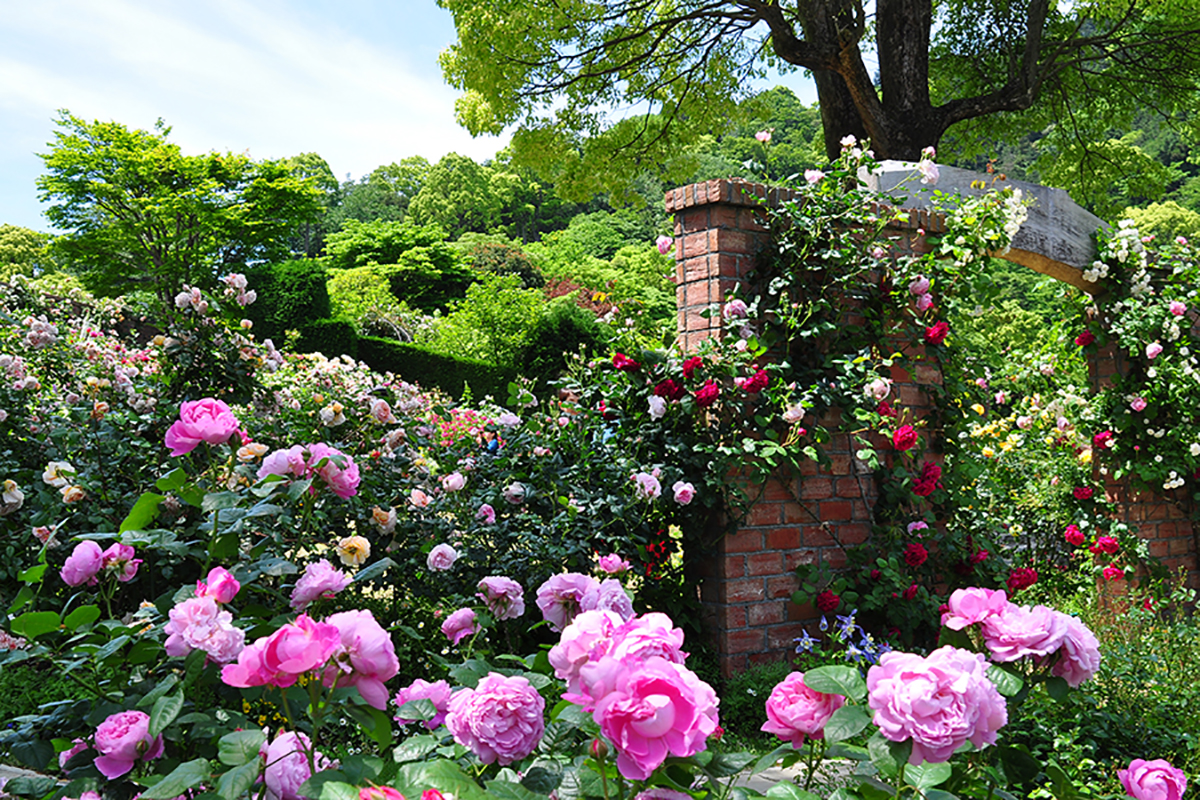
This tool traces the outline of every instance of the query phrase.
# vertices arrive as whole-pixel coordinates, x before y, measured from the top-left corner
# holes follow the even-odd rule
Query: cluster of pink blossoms
[[[76,546],[60,571],[61,578],[68,586],[97,585],[99,576],[103,573],[115,576],[119,582],[128,582],[136,576],[141,559],[134,558],[135,552],[133,547],[115,542],[103,551],[95,541],[85,540]]]
[[[288,478],[320,477],[336,496],[345,499],[356,495],[361,478],[358,467],[350,457],[339,450],[322,443],[295,445],[289,448],[276,450],[265,456],[257,474],[260,480],[272,475]]]
[[[608,610],[616,613],[625,620],[634,617],[632,603],[620,580],[610,578],[601,582],[589,576],[578,573],[563,573],[551,577],[538,588],[536,603],[553,630],[562,631],[581,611]]]
[[[244,647],[245,632],[232,624],[232,613],[221,607],[233,600],[240,589],[240,583],[223,567],[215,567],[208,575],[205,581],[198,582],[194,596],[175,605],[169,612],[169,620],[164,628],[167,637],[164,646],[168,655],[181,658],[194,650],[203,650],[213,662],[223,664],[233,661]]]

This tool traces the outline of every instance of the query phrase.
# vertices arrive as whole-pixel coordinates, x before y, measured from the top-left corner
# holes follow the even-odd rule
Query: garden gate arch
[[[862,543],[870,536],[870,510],[877,498],[873,482],[857,479],[867,469],[855,463],[853,442],[843,433],[826,446],[832,467],[820,473],[811,461],[790,486],[772,478],[737,530],[721,537],[712,558],[699,559],[697,579],[706,623],[725,674],[786,657],[803,628],[817,617],[812,608],[796,606],[790,599],[797,586],[794,570],[798,564],[825,562],[836,568],[846,563],[845,547]],[[674,215],[678,338],[685,351],[720,333],[720,315],[704,315],[752,273],[758,253],[771,243],[760,213],[762,208],[790,198],[789,190],[736,179],[713,180],[676,188],[665,194],[666,211]],[[1072,201],[1065,192],[1025,182],[1006,181],[1034,203],[1005,258],[1089,292],[1097,289],[1083,275],[1097,255],[1093,235],[1104,222]],[[1185,568],[1194,586],[1200,577],[1197,538],[1191,522],[1191,502],[1183,492],[1151,495],[1110,479],[1102,479],[1118,520],[1136,527],[1152,554],[1172,569]],[[915,165],[886,160],[874,174],[862,176],[871,190],[903,197],[908,215],[890,223],[886,231],[896,256],[929,251],[926,235],[945,231],[945,219],[928,209],[932,189],[914,181]],[[941,373],[931,364],[917,364],[911,373],[893,366],[893,385],[902,403],[919,417],[933,409],[928,388],[941,384]],[[977,194],[987,190],[999,177],[941,166],[937,189],[945,193]],[[1090,357],[1089,372],[1095,389],[1124,368],[1120,353],[1112,344]]]

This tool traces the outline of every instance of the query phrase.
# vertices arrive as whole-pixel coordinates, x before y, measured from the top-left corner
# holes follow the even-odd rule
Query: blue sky
[[[378,166],[416,154],[434,161],[452,150],[482,161],[507,143],[505,136],[472,138],[454,123],[453,104],[458,92],[443,82],[436,55],[456,38],[451,17],[429,0],[15,0],[0,0],[0,221],[48,231],[34,183],[43,166],[36,154],[47,151],[59,108],[86,119],[114,120],[134,128],[151,128],[160,116],[172,128],[171,139],[187,152],[246,151],[256,159],[285,157],[309,151],[320,153],[341,180],[349,173],[357,178]],[[788,80],[799,91],[803,78]]]

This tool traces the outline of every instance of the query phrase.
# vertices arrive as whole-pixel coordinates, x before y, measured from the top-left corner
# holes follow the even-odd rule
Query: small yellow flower
[[[344,565],[357,567],[362,565],[370,557],[370,543],[363,537],[355,535],[342,538],[335,547],[340,559]]]
[[[995,451],[989,447],[985,447],[982,451],[982,455],[986,458],[993,458],[995,455]]]
[[[1087,465],[1091,463],[1092,459],[1092,450],[1089,448],[1083,450],[1078,457],[1078,460],[1081,465]]]
[[[986,410],[981,404],[975,403],[970,406],[971,410],[975,411],[979,416],[983,416]]]

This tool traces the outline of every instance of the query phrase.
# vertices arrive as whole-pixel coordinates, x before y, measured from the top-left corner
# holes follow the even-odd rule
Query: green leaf
[[[960,649],[971,650],[973,646],[970,638],[965,630],[953,630],[946,627],[942,627],[939,633],[938,643],[940,647],[949,645]]]
[[[9,609],[7,613],[12,614],[19,610],[30,602],[34,596],[34,592],[30,586],[26,585],[21,588]]]
[[[286,495],[290,501],[294,502],[301,498],[309,489],[313,483],[310,479],[292,481],[288,486]]]
[[[877,732],[868,740],[868,750],[871,762],[885,777],[894,778],[899,774],[900,765],[906,763],[911,750],[911,741],[907,740],[898,744],[887,739]]]
[[[37,583],[43,579],[44,575],[48,568],[48,564],[43,563],[22,571],[17,576],[18,580],[22,581],[28,584]]]
[[[860,705],[844,705],[836,710],[827,723],[824,730],[825,739],[829,743],[841,742],[854,736],[871,724],[871,715],[867,708]]]
[[[127,531],[141,531],[146,529],[157,517],[159,505],[166,499],[164,495],[149,492],[145,492],[137,500],[119,527],[119,532],[123,533]]]
[[[39,798],[47,796],[55,789],[57,782],[54,778],[46,777],[37,777],[21,776],[13,778],[6,782],[4,789],[6,794],[19,797],[32,797]],[[44,764],[38,768],[44,768]]]
[[[240,766],[258,758],[261,746],[266,742],[266,736],[260,729],[247,729],[249,730],[234,731],[223,736],[218,741],[218,757],[221,762],[229,766]]]
[[[161,697],[155,701],[150,715],[149,732],[149,737],[156,737],[166,729],[178,716],[184,704],[184,698],[182,692]]]
[[[1030,754],[1016,747],[1006,746],[999,746],[996,751],[1006,776],[1011,784],[1026,786],[1033,783],[1041,772],[1041,764]]]
[[[785,743],[780,745],[770,752],[762,756],[755,763],[751,769],[751,774],[757,774],[769,768],[794,749],[790,743]]]
[[[218,778],[216,787],[217,793],[224,800],[237,800],[253,786],[259,775],[261,768],[260,762],[256,759],[236,766]]]
[[[490,796],[476,784],[472,778],[463,772],[457,764],[447,759],[428,762],[406,764],[402,766],[393,784],[407,798],[419,798],[425,789],[435,788],[444,794],[450,793],[455,795],[456,800],[490,800]]]
[[[439,741],[436,737],[429,735],[418,735],[406,739],[397,746],[393,752],[394,762],[403,763],[423,760],[429,754],[436,750],[439,745]]]
[[[776,784],[766,791],[765,796],[777,800],[822,800],[819,796],[803,790],[794,783],[787,781],[776,783]]]
[[[41,635],[59,630],[60,624],[60,618],[57,613],[49,611],[41,612],[28,612],[12,620],[10,628],[13,633],[28,639],[33,639]]]
[[[1070,690],[1070,686],[1064,678],[1057,676],[1049,677],[1045,682],[1047,692],[1051,698],[1057,701],[1063,701],[1069,696]]]
[[[925,763],[917,765],[910,765],[905,769],[904,778],[906,782],[923,791],[938,786],[950,778],[952,771],[951,764],[944,763]]]
[[[229,491],[215,493],[209,493],[204,495],[201,507],[202,511],[207,512],[217,511],[236,507],[241,502],[241,495],[235,492]]]
[[[756,755],[746,752],[724,753],[717,752],[706,767],[707,772],[717,777],[729,777],[739,773],[756,760]]]
[[[424,721],[433,719],[438,713],[437,708],[431,700],[423,698],[409,701],[397,708],[395,716],[403,720]]]
[[[156,488],[164,492],[174,492],[184,485],[188,477],[186,472],[181,468],[175,468],[170,471],[158,479],[155,484]]]
[[[197,786],[211,778],[211,770],[206,759],[196,759],[181,764],[174,770],[152,786],[141,793],[142,800],[171,800],[181,795],[186,791]]]
[[[358,800],[359,789],[353,785],[337,781],[328,781],[321,785],[321,790],[317,800]]]
[[[536,765],[527,770],[521,780],[521,785],[527,789],[540,795],[546,796],[552,793],[562,782],[562,769],[551,770],[541,765]]]
[[[952,793],[943,790],[935,789],[928,789],[924,791],[925,800],[959,800],[958,796]],[[1005,794],[998,790],[994,793],[998,795]]]
[[[372,580],[381,575],[388,569],[397,564],[391,559],[386,557],[373,563],[369,566],[357,572],[353,578],[353,582],[358,583]]]
[[[11,747],[11,754],[22,763],[35,770],[44,770],[55,754],[55,749],[50,742],[40,739],[33,739],[14,743]]]
[[[393,740],[390,717],[383,712],[372,707],[347,705],[344,709],[381,748],[386,748],[390,746]]]
[[[536,794],[520,784],[501,780],[495,780],[487,783],[485,788],[489,796],[503,800],[541,800],[545,796]]]
[[[996,687],[997,691],[1005,697],[1011,697],[1017,695],[1023,688],[1024,682],[1021,677],[998,665],[990,665],[986,671],[986,675]]]
[[[101,617],[101,612],[98,606],[94,605],[87,605],[76,608],[68,614],[62,623],[69,630],[73,632],[86,625],[89,625],[97,621]]]
[[[866,697],[866,684],[858,670],[852,667],[835,665],[816,668],[805,673],[804,682],[811,690],[828,694],[838,694],[853,700],[860,702]]]

